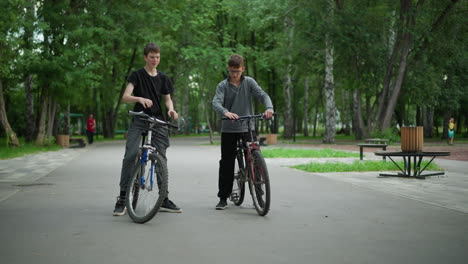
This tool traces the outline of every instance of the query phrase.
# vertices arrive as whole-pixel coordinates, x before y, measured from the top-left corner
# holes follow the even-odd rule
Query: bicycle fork
[[[155,149],[152,145],[151,147],[152,132],[151,129],[150,129],[146,138],[146,142],[147,143],[142,146],[143,154],[141,159],[141,163],[140,186],[143,190],[145,187],[148,191],[152,191],[153,189],[154,183],[155,161],[151,160],[150,164],[149,179],[149,186],[146,186],[145,171],[145,167],[144,165],[149,161],[150,151],[154,153]],[[143,138],[143,142],[145,141]]]

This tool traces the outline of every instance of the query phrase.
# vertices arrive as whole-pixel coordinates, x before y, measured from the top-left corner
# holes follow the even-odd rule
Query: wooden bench
[[[85,140],[82,138],[70,138],[69,143],[70,141],[70,146],[72,143],[76,143],[79,145],[77,146],[73,146],[76,147],[85,147],[86,145]]]
[[[363,149],[366,148],[382,148],[385,152],[387,145],[388,144],[379,144],[365,143],[361,143],[357,145],[360,147],[360,160],[363,160]],[[384,161],[386,158],[386,156],[383,156]]]
[[[376,144],[387,144],[388,140],[389,139],[387,139],[371,138],[369,139],[365,139],[365,143]]]

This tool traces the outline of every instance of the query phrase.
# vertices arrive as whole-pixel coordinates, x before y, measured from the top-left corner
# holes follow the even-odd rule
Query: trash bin
[[[423,147],[424,136],[423,131],[423,126],[417,126],[415,127],[401,127],[401,148],[403,152],[421,152]]]

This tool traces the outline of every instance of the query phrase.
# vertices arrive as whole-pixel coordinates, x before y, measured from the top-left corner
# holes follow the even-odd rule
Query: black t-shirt
[[[153,103],[152,107],[145,109],[142,104],[137,102],[134,107],[134,111],[143,111],[147,114],[161,119],[163,118],[161,100],[161,96],[164,95],[171,94],[173,91],[173,86],[171,81],[167,75],[163,73],[158,71],[158,75],[154,76],[149,75],[145,69],[142,68],[135,71],[129,76],[128,81],[134,85],[133,95],[139,97],[150,99]]]

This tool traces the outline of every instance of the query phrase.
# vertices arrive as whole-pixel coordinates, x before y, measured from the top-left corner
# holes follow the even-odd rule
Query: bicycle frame
[[[141,113],[136,113],[131,111],[130,114],[137,116],[143,116],[142,120],[149,122],[148,128],[146,131],[148,135],[142,134],[142,145],[140,149],[142,153],[140,162],[142,165],[147,163],[151,154],[157,151],[156,147],[152,146],[152,134],[153,130],[158,123],[164,124],[168,124],[163,121],[146,115]],[[140,167],[142,168],[140,179],[140,184],[142,188],[147,188],[150,192],[153,188],[154,184],[154,170],[155,164],[150,165],[150,176],[149,178],[150,182],[149,187],[145,186],[144,170],[144,166]]]
[[[248,182],[249,187],[255,209],[260,216],[264,216],[268,213],[270,206],[270,182],[267,168],[263,156],[261,152],[259,143],[254,135],[254,130],[251,125],[252,119],[259,120],[264,118],[264,114],[259,114],[257,115],[252,115],[240,116],[236,119],[231,121],[247,121],[247,131],[249,132],[241,133],[238,137],[236,143],[236,159],[238,163],[238,167],[234,172],[234,184],[237,186],[231,191],[231,200],[237,206],[241,205],[244,199],[245,191],[245,182]],[[227,117],[222,120],[230,120]]]
[[[253,132],[250,125],[253,118],[251,118],[247,120],[247,124],[249,137],[249,141],[244,140],[244,138],[242,137],[238,139],[238,148],[243,150],[244,157],[244,161],[245,165],[248,165],[248,169],[250,170],[250,175],[252,176],[252,180],[256,181],[256,177],[254,171],[253,161],[251,157],[251,152],[255,150],[261,151],[260,148],[258,141],[254,140]],[[250,116],[253,117],[263,117],[263,115],[256,115],[254,116]]]
[[[140,163],[143,165],[147,163],[149,155],[157,150],[151,144],[152,137],[152,133],[151,129],[153,124],[151,124],[147,135],[148,136],[142,135],[142,145],[140,148],[142,152]],[[151,190],[153,189],[154,179],[153,177],[154,173],[154,167],[153,163],[150,167],[150,175],[149,179],[150,181],[150,185],[147,190]],[[142,166],[141,169],[140,184],[143,188],[147,188],[145,185],[144,172],[144,166]],[[146,143],[145,140],[145,136],[146,138]]]

